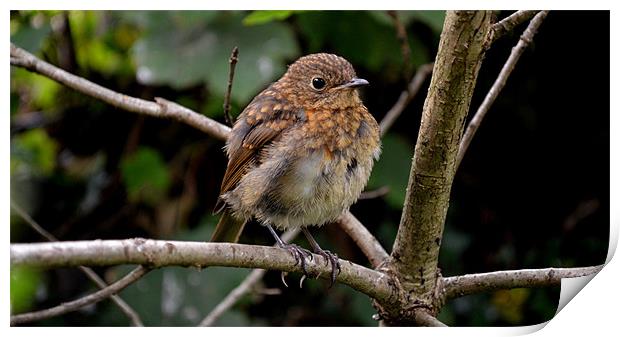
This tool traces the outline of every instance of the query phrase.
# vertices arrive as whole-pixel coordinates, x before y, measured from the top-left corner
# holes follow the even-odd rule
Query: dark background
[[[552,11],[521,59],[475,137],[455,178],[439,263],[444,276],[509,269],[584,266],[604,263],[609,236],[609,12]],[[336,53],[350,60],[359,75],[372,83],[363,93],[365,103],[378,121],[394,103],[405,86],[402,55],[392,22],[386,12],[99,12],[11,11],[11,41],[54,64],[117,91],[142,98],[165,97],[223,122],[222,105],[230,51],[237,44],[241,51],[233,89],[233,114],[238,114],[253,95],[284,72],[286,66],[302,55],[318,51]],[[117,239],[136,237],[193,240],[207,240],[217,220],[211,213],[226,163],[221,142],[183,124],[131,114],[74,92],[40,76],[11,67],[11,200],[26,209],[41,225],[62,240]],[[290,288],[283,288],[278,272],[268,272],[262,283],[218,321],[218,325],[373,326],[373,310],[367,297],[339,284],[329,290],[323,280],[307,280],[301,290],[295,286],[300,275],[288,275]],[[140,313],[146,325],[195,325],[250,271],[216,267],[203,270],[168,268],[156,270],[120,294]],[[414,99],[384,139],[382,159],[375,166],[367,191],[387,186],[390,193],[378,198],[361,200],[350,209],[389,250],[395,236],[426,90]],[[545,289],[518,289],[468,296],[448,302],[438,317],[449,325],[530,325],[551,319],[556,310],[560,287]],[[14,267],[11,271],[11,305],[13,313],[46,308],[94,291],[94,286],[76,269],[34,270]],[[408,32],[414,69],[434,59],[443,20],[443,12],[398,12]],[[524,24],[511,35],[498,40],[488,52],[480,72],[470,115],[477,109],[522,32]],[[94,306],[33,325],[128,325],[128,319],[108,300]],[[313,230],[321,245],[358,264],[369,265],[363,254],[336,225]],[[11,214],[11,242],[43,241],[15,214]],[[273,244],[267,230],[253,223],[245,228],[242,243]],[[96,269],[108,282],[120,277],[129,266]]]

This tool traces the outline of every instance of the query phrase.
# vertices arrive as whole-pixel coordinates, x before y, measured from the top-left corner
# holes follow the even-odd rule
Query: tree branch
[[[222,314],[228,310],[234,305],[246,294],[250,291],[253,286],[261,280],[267,271],[264,269],[254,269],[245,279],[222,300],[199,324],[198,326],[212,326]],[[295,238],[299,233],[301,229],[297,228],[285,232],[281,237],[284,242],[289,242]]]
[[[380,122],[380,127],[381,135],[383,136],[393,124],[407,106],[420,90],[426,79],[433,69],[433,63],[421,65],[415,75],[409,84],[407,89],[402,92],[397,101]]]
[[[429,92],[424,105],[421,124],[411,168],[404,208],[388,268],[397,274],[403,288],[407,292],[413,294],[432,309],[438,275],[438,257],[454,174],[459,142],[479,70],[485,51],[485,44],[491,25],[492,13],[485,11],[448,11],[446,17],[434,66]]]
[[[43,228],[18,205],[11,200],[11,208],[32,228],[38,233],[49,241],[54,242],[59,241],[54,236]],[[117,295],[113,295],[109,297],[130,320],[134,326],[143,326],[143,323],[140,317],[133,308]],[[108,285],[90,268],[79,265],[79,269],[92,281],[101,289],[105,289]]]
[[[150,271],[150,269],[142,266],[139,266],[121,279],[105,288],[94,293],[76,300],[69,302],[67,302],[55,307],[39,311],[16,315],[11,316],[10,322],[11,326],[44,319],[61,315],[78,309],[87,305],[93,304],[103,300],[117,293],[139,279],[144,275]]]
[[[280,248],[226,243],[166,241],[136,238],[124,240],[103,240],[45,243],[11,244],[11,265],[53,268],[83,265],[94,266],[104,266],[124,264],[138,264],[152,267],[177,266],[195,267],[220,266],[267,269],[301,273],[301,267],[297,265],[294,257],[287,251]],[[337,278],[338,281],[374,298],[389,301],[393,295],[393,290],[388,281],[388,277],[381,273],[341,259],[341,271]],[[331,268],[322,256],[314,254],[312,261],[306,261],[307,270],[312,274],[326,279],[330,277]]]
[[[347,233],[354,241],[370,261],[371,265],[375,268],[379,266],[383,262],[389,258],[389,256],[379,242],[357,218],[349,212],[347,212],[340,217],[337,222],[341,229]]]
[[[512,50],[498,77],[485,97],[485,98],[470,122],[460,144],[456,166],[458,168],[481,122],[505,85],[508,78],[514,69],[518,60],[533,38],[542,22],[548,14],[548,11],[541,11],[535,16],[521,36],[516,46]]]
[[[443,279],[444,290],[442,295],[447,299],[464,296],[476,293],[493,291],[500,289],[525,288],[553,286],[561,283],[562,278],[571,278],[585,276],[597,273],[604,267],[602,265],[577,268],[554,268],[513,270],[449,277]]]
[[[229,59],[229,76],[226,93],[225,93],[223,109],[224,107],[224,116],[226,121],[228,125],[232,126],[234,121],[230,113],[231,105],[230,105],[232,86],[234,77],[235,69],[238,59],[239,49],[235,46],[232,51],[231,55]]]
[[[500,21],[492,25],[491,30],[489,37],[489,46],[495,41],[513,30],[519,25],[531,19],[539,11],[533,10],[521,10],[514,13]]]
[[[33,55],[11,43],[10,48],[11,64],[45,76],[75,90],[105,102],[114,106],[128,111],[155,117],[173,119],[187,124],[212,136],[222,140],[227,138],[230,128],[191,110],[163,99],[156,103],[118,93],[70,73],[39,59]]]

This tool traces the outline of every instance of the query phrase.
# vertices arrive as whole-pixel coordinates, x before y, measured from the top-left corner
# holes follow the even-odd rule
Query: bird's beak
[[[338,87],[339,88],[356,88],[361,86],[368,85],[369,83],[367,80],[359,78],[353,78],[352,80]]]

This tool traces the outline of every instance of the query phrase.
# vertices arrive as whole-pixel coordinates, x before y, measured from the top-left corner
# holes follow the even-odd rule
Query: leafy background
[[[609,211],[609,12],[551,12],[481,127],[455,179],[439,264],[444,275],[522,268],[583,266],[603,263],[607,252]],[[169,11],[12,11],[11,16],[11,41],[52,63],[122,93],[143,98],[166,97],[222,122],[222,102],[228,75],[228,58],[233,45],[241,49],[232,93],[233,113],[237,115],[254,95],[284,72],[287,65],[302,55],[319,51],[337,53],[352,61],[359,75],[372,83],[363,93],[366,105],[379,121],[404,88],[402,55],[391,19],[382,11]],[[146,118],[114,108],[63,87],[43,77],[11,67],[11,200],[26,209],[41,225],[62,240],[119,239],[134,237],[192,240],[207,240],[217,219],[211,215],[226,161],[221,142],[174,121]],[[254,290],[216,323],[225,326],[375,326],[370,299],[339,283],[329,290],[323,280],[306,280],[303,289],[282,287],[278,272],[270,272]],[[189,326],[197,324],[250,271],[231,268],[164,268],[153,272],[120,294],[150,326]],[[390,192],[378,198],[361,200],[351,209],[387,248],[392,245],[400,215],[425,92],[420,93],[383,140],[383,155],[374,170],[367,190],[388,187]],[[559,295],[558,289],[518,289],[464,297],[448,303],[439,316],[448,325],[527,325],[552,319]],[[11,268],[11,311],[17,313],[49,307],[94,291],[94,287],[75,269],[38,270]],[[440,11],[404,11],[397,14],[407,28],[413,68],[434,60],[444,16]],[[126,326],[129,322],[112,303],[106,301],[67,315],[33,323],[45,326]],[[487,54],[471,108],[477,108],[518,38],[518,33],[499,40]],[[314,231],[323,246],[356,263],[369,264],[354,243],[334,225]],[[15,214],[11,214],[11,242],[43,241]],[[241,242],[272,245],[269,234],[258,225],[247,226]],[[126,266],[96,269],[109,282],[130,269]],[[289,284],[295,284],[299,275],[289,275]]]

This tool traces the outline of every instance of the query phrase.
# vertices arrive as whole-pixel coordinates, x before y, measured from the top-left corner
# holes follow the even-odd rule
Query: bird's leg
[[[309,251],[298,246],[294,244],[290,244],[286,243],[279,237],[271,225],[266,225],[272,235],[276,241],[278,246],[287,250],[292,254],[296,261],[296,265],[300,264],[302,269],[305,276],[309,276],[309,273],[306,267],[305,257],[312,259],[312,255]],[[284,285],[288,287],[284,279],[284,271],[282,275],[282,280]]]
[[[340,264],[337,255],[330,252],[331,251],[321,249],[321,248],[316,241],[312,236],[307,228],[301,227],[302,232],[303,232],[310,244],[314,252],[315,253],[320,255],[324,257],[326,261],[326,265],[330,261],[332,266],[331,279],[330,288],[333,284],[338,274],[341,270]]]

